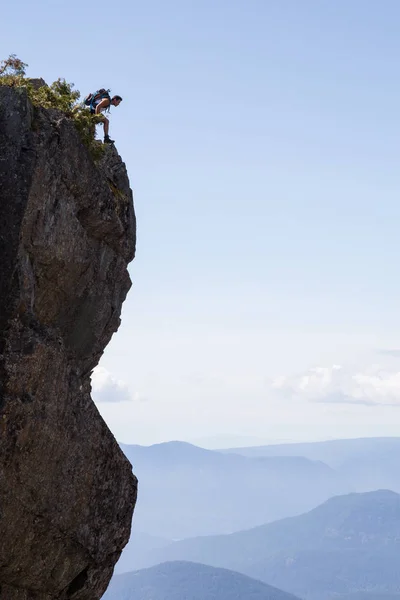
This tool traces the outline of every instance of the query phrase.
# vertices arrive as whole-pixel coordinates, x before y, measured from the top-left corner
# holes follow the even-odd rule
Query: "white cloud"
[[[94,401],[98,403],[116,403],[129,401],[135,399],[131,394],[127,385],[124,381],[114,378],[105,368],[97,366],[93,371],[91,380],[93,397]]]
[[[354,372],[339,365],[335,365],[328,367],[318,367],[310,369],[305,373],[293,376],[283,376],[272,381],[272,389],[292,398],[302,398],[313,402],[370,405],[377,405],[400,406],[400,372],[383,370],[377,367],[362,371]]]

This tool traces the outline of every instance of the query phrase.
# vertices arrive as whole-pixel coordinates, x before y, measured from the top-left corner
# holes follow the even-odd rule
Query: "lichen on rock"
[[[98,600],[105,591],[117,560],[130,535],[131,520],[136,498],[137,482],[131,467],[92,401],[90,377],[112,335],[119,328],[121,307],[131,284],[127,268],[135,253],[136,226],[132,195],[125,166],[114,147],[108,147],[99,163],[95,164],[71,120],[59,111],[33,108],[24,89],[0,87],[0,530],[0,596],[2,600]]]

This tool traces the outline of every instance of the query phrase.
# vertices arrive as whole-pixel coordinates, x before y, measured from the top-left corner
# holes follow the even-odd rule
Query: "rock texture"
[[[2,600],[97,600],[104,593],[116,562],[129,537],[137,484],[130,465],[91,400],[90,376],[111,337],[119,326],[121,306],[131,285],[127,268],[135,253],[135,218],[131,192],[125,166],[114,148],[109,147],[100,165],[95,165],[72,123],[60,112],[33,108],[22,90],[0,87],[0,596]]]

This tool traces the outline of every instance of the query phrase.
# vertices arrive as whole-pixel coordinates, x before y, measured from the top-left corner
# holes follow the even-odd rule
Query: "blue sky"
[[[87,3],[33,2],[24,1],[2,7],[1,57],[14,53],[29,64],[28,74],[51,81],[62,75],[84,94],[103,85],[125,98],[111,116],[111,136],[128,167],[138,221],[137,257],[130,267],[133,286],[124,307],[122,324],[102,359],[95,392],[102,413],[120,441],[146,443],[175,438],[197,440],[208,437],[241,436],[267,439],[310,439],[364,435],[394,435],[400,402],[399,358],[378,351],[400,348],[399,204],[400,178],[400,103],[399,50],[400,4],[394,0],[267,0],[127,1]]]

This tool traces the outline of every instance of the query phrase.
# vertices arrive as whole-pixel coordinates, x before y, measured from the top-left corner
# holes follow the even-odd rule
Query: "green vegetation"
[[[49,109],[56,109],[62,111],[66,117],[73,121],[83,142],[88,148],[93,158],[97,160],[101,157],[104,151],[104,145],[97,141],[95,126],[102,120],[99,116],[90,114],[88,110],[83,107],[80,101],[80,92],[73,89],[74,85],[61,78],[51,84],[38,87],[32,85],[31,80],[26,77],[26,69],[27,65],[14,55],[10,55],[7,59],[0,62],[0,85],[25,89],[29,98],[34,106]]]

